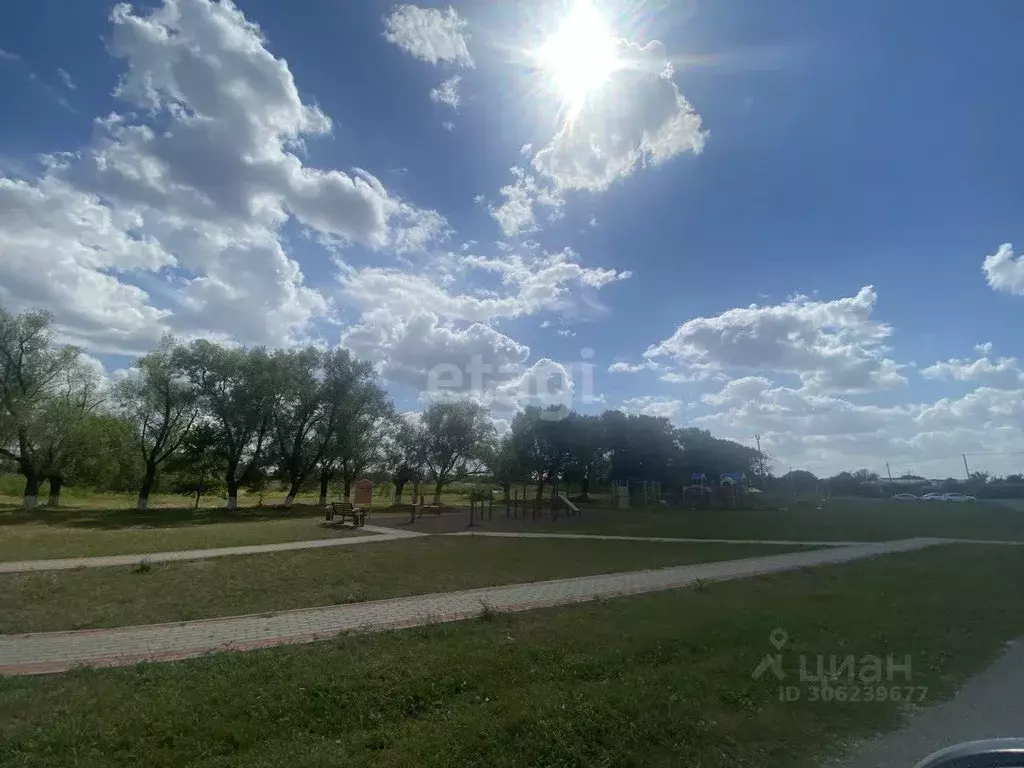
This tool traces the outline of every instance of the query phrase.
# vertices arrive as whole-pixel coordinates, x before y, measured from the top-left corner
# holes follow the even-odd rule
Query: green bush
[[[24,479],[21,475],[13,474],[0,474],[0,495],[5,496],[21,496],[24,490]]]

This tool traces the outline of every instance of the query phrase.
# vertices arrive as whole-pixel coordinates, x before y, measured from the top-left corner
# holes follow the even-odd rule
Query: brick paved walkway
[[[365,525],[361,530],[370,534],[346,537],[207,549],[198,549],[164,552],[41,560],[0,562],[0,574],[34,571],[65,570],[85,567],[92,568],[135,564],[144,560],[150,563],[197,560],[236,555],[243,555],[355,545],[425,536],[425,534],[377,526]]]
[[[508,612],[581,602],[603,597],[645,593],[688,586],[696,581],[722,581],[819,565],[846,562],[884,554],[909,551],[943,542],[935,539],[909,539],[660,569],[566,579],[275,613],[123,628],[0,636],[0,675],[58,673],[79,665],[110,666],[185,658],[217,651],[239,651],[278,645],[310,642],[347,631],[371,632],[467,618],[481,614],[485,606],[496,611]]]

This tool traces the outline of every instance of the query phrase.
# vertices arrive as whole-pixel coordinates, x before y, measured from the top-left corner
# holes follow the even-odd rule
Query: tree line
[[[24,477],[24,506],[34,507],[45,484],[51,505],[57,505],[64,485],[136,493],[138,508],[145,509],[155,489],[196,495],[219,491],[233,510],[242,491],[262,494],[275,485],[283,490],[286,506],[301,492],[318,489],[322,504],[336,487],[346,499],[356,478],[366,475],[393,483],[398,504],[410,483],[431,483],[435,504],[450,483],[472,479],[501,486],[507,493],[514,482],[534,483],[538,499],[549,484],[559,482],[577,484],[584,499],[597,485],[626,481],[657,481],[672,489],[687,484],[692,472],[742,471],[759,478],[767,477],[767,460],[753,449],[694,428],[677,428],[666,419],[611,410],[599,415],[530,407],[517,414],[507,435],[497,435],[488,408],[468,398],[434,401],[416,416],[399,414],[371,366],[343,349],[239,347],[200,340],[185,343],[167,335],[156,348],[138,358],[124,377],[107,385],[77,347],[58,343],[51,315],[41,312],[10,313],[0,308],[0,467]]]
[[[819,477],[806,470],[793,470],[775,479],[769,484],[772,490],[791,495],[826,494],[845,496],[879,497],[901,492],[920,494],[930,492],[956,492],[991,498],[1024,498],[1024,474],[1014,473],[1001,477],[982,471],[973,471],[968,477],[927,478],[923,476],[907,473],[890,478],[866,469],[860,469],[853,472],[845,471],[826,477]]]

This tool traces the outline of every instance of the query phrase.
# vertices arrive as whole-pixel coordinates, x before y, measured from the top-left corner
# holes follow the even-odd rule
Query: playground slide
[[[578,513],[580,510],[573,502],[569,500],[565,493],[558,493],[559,497],[571,511]]]

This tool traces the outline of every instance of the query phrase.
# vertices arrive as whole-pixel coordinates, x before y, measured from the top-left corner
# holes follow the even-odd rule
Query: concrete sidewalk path
[[[427,534],[399,530],[378,526],[366,525],[361,530],[370,534],[345,537],[206,549],[195,549],[175,551],[57,559],[0,562],[0,574],[131,565],[144,561],[152,563],[199,560],[226,556],[256,554],[365,544],[426,536]]]
[[[509,532],[464,531],[437,535],[452,536],[470,536],[520,538],[546,538],[588,540],[606,540],[674,543],[703,543],[768,545],[822,547],[849,547],[880,542],[847,541],[817,541],[771,540],[710,538],[694,538],[593,534],[580,534],[545,532],[534,533],[528,532]]]
[[[847,562],[886,554],[921,549],[941,542],[933,539],[910,539],[676,567],[556,580],[266,614],[121,628],[0,636],[0,675],[18,675],[62,672],[78,666],[113,666],[187,658],[215,651],[240,651],[285,644],[303,643],[329,638],[340,632],[372,632],[475,617],[485,610],[509,612],[575,603],[606,597],[654,592],[688,586],[697,581],[721,581],[823,565]]]

